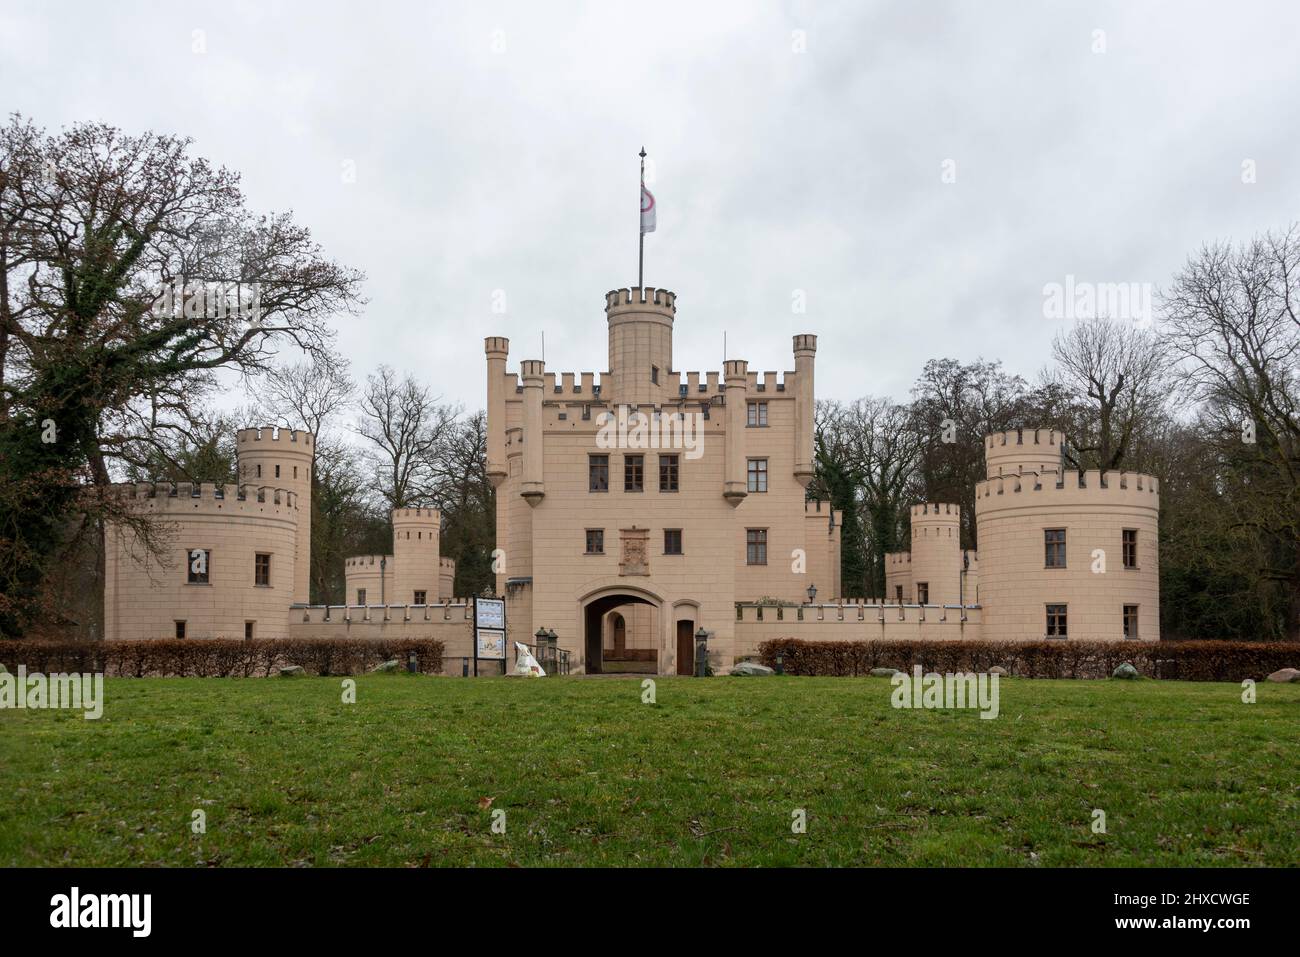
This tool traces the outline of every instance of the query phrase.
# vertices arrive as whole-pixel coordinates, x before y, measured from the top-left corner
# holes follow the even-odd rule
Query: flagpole
[[[638,289],[643,288],[644,241],[644,230],[641,225],[640,212],[639,213],[638,225],[639,239],[638,278]],[[644,170],[646,153],[643,146],[639,154],[641,158],[640,181],[642,192],[644,189]],[[639,211],[644,198],[639,192],[638,205]]]

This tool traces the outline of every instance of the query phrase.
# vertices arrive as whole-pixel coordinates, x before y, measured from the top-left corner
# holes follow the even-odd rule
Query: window
[[[255,585],[260,586],[270,586],[270,562],[271,558],[270,554],[262,553],[257,553],[255,556]]]
[[[1063,604],[1048,604],[1046,608],[1047,621],[1046,638],[1059,638],[1064,639],[1068,637],[1067,630],[1067,606]]]
[[[1123,529],[1122,534],[1122,545],[1123,567],[1127,569],[1137,569],[1137,529]]]
[[[589,492],[606,492],[609,488],[609,457],[606,453],[599,455],[589,455]]]
[[[187,552],[187,582],[193,584],[210,584],[210,550],[200,549],[192,549]]]
[[[275,467],[275,478],[281,478],[281,467],[277,464]]]
[[[659,492],[678,492],[679,455],[659,455]]]
[[[768,459],[748,459],[748,492],[767,492],[767,481]]]
[[[186,621],[182,620],[175,620],[175,639],[186,639]]]
[[[768,402],[749,402],[747,410],[747,427],[753,428],[760,427],[766,427],[768,424]]]
[[[604,554],[604,544],[603,529],[586,529],[586,554],[595,555]]]
[[[423,605],[427,604],[427,592],[424,590],[414,590],[413,603],[416,605]]]
[[[928,582],[920,582],[916,584],[917,592],[917,598],[918,604],[924,605],[928,604]]]
[[[651,370],[651,379],[653,384],[659,384],[659,367],[652,365]]]
[[[644,455],[625,455],[624,460],[624,492],[642,492],[644,488]]]
[[[1138,614],[1139,606],[1135,605],[1123,605],[1123,636],[1127,639],[1137,639],[1139,636],[1138,621]]]
[[[245,640],[252,640],[254,637],[255,625],[255,621],[246,621],[244,628],[244,636]]]
[[[900,604],[902,604],[904,599],[903,590],[903,586],[899,585],[895,585],[896,595],[896,601]]]
[[[1045,549],[1045,567],[1052,568],[1066,568],[1066,529],[1046,529],[1044,533]]]
[[[664,529],[664,555],[682,555],[682,529]]]
[[[367,594],[366,589],[360,588],[357,592],[357,600],[356,604],[360,606],[365,606],[367,602],[366,601]]]
[[[746,529],[747,565],[767,565],[767,529]]]
[[[257,463],[256,468],[256,477],[261,478],[262,476],[261,465]]]

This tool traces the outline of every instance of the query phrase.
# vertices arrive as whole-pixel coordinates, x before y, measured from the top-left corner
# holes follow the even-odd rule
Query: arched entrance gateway
[[[589,674],[694,674],[694,636],[699,618],[699,605],[692,599],[683,599],[672,603],[654,592],[615,586],[591,592],[581,602],[581,619],[583,623],[584,670]]]
[[[660,652],[660,602],[644,595],[633,593],[604,594],[589,601],[584,607],[585,661],[586,673],[658,673]]]

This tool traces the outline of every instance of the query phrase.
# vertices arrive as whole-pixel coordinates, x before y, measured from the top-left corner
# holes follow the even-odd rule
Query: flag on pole
[[[642,235],[656,230],[656,210],[654,197],[642,181],[641,188],[640,211],[641,209],[640,231]]]

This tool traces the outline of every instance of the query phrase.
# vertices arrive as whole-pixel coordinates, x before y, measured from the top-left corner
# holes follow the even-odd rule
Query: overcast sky
[[[365,314],[339,320],[339,343],[359,379],[382,361],[416,374],[446,399],[481,408],[485,394],[482,337],[502,333],[511,339],[510,368],[539,355],[543,329],[550,371],[602,371],[607,363],[603,293],[636,282],[638,152],[643,143],[653,163],[659,229],[646,240],[646,283],[678,292],[674,366],[682,371],[720,369],[725,329],[731,355],[760,370],[793,368],[791,334],[818,333],[818,397],[905,396],[927,358],[1000,358],[1011,370],[1033,378],[1064,321],[1044,318],[1043,285],[1054,282],[1148,282],[1160,287],[1202,241],[1243,237],[1299,219],[1300,3],[974,3],[552,3],[18,3],[0,0],[0,105],[51,129],[86,118],[194,137],[197,152],[240,172],[253,210],[293,210],[333,258],[367,273]],[[506,314],[493,313],[493,291],[505,291]],[[1243,184],[1243,162],[1252,161],[1256,182]],[[792,311],[797,289],[806,297],[806,313]]]

